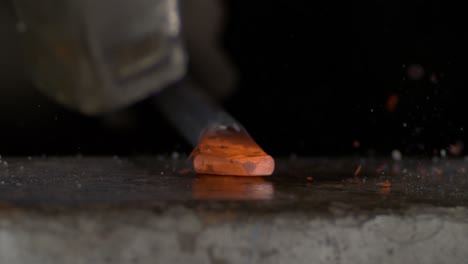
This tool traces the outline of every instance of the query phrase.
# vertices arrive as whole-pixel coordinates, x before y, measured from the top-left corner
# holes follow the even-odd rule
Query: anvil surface
[[[187,158],[154,157],[78,157],[3,157],[0,166],[0,263],[154,263],[155,259],[162,263],[406,263],[465,263],[468,256],[468,161],[461,159],[406,159],[399,161],[383,158],[277,158],[274,175],[267,177],[238,177],[195,175]]]

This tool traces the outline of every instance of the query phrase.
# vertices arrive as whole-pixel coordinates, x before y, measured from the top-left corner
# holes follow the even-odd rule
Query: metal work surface
[[[155,258],[164,263],[284,263],[405,263],[409,262],[434,263],[464,263],[468,256],[468,160],[406,160],[346,158],[338,159],[278,159],[275,174],[270,177],[230,177],[194,175],[188,160],[157,157],[81,157],[55,158],[33,157],[29,158],[3,158],[0,168],[0,263],[129,263],[154,263]]]

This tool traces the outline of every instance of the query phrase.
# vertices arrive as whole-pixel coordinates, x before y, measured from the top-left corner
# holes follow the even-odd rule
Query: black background
[[[466,83],[467,20],[460,6],[452,5],[447,1],[354,1],[348,6],[339,6],[334,1],[277,1],[268,3],[232,1],[234,11],[227,40],[228,47],[243,73],[240,94],[228,105],[266,147],[283,154],[293,152],[302,155],[335,155],[373,152],[385,155],[396,149],[412,155],[429,155],[459,140],[466,140]],[[419,80],[411,80],[406,73],[410,65],[420,65],[426,74]],[[390,95],[398,96],[399,102],[394,112],[386,111],[385,104]],[[235,106],[241,101],[244,108],[256,110],[255,117],[249,118],[250,114]],[[360,142],[360,149],[353,148],[352,143],[356,140]]]
[[[452,5],[445,1],[355,1],[344,6],[331,1],[227,1],[230,10],[228,25],[222,41],[230,57],[240,72],[237,92],[222,104],[243,124],[266,151],[276,156],[330,156],[360,154],[388,155],[394,149],[398,149],[405,155],[431,156],[457,141],[466,141],[468,126],[466,95],[467,45],[468,32],[466,15],[460,4]],[[3,98],[0,107],[0,155],[45,155],[104,154],[117,155],[166,153],[177,152],[188,153],[191,149],[147,102],[140,102],[130,108],[137,115],[127,123],[103,122],[102,118],[83,116],[66,110],[55,104],[32,88],[21,94],[12,95],[7,99]],[[424,76],[415,80],[408,76],[407,69],[416,66],[424,69]],[[395,111],[389,112],[385,106],[390,95],[400,98]],[[359,147],[353,146],[353,142],[359,142]]]

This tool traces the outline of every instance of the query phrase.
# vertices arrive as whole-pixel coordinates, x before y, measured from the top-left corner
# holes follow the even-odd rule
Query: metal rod
[[[217,128],[223,129],[230,128],[239,131],[243,128],[238,122],[210,97],[192,81],[185,79],[178,83],[166,88],[158,94],[153,97],[158,107],[169,120],[178,130],[185,139],[195,148],[198,144],[201,136],[206,129]]]

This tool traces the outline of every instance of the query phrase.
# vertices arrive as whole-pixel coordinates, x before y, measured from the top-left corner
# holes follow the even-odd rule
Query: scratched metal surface
[[[27,208],[136,208],[154,208],[178,204],[187,206],[217,208],[227,208],[259,212],[291,211],[312,212],[328,212],[330,205],[359,210],[389,210],[416,205],[447,206],[468,206],[468,161],[447,159],[443,160],[413,160],[393,161],[389,159],[344,158],[338,159],[315,158],[295,159],[277,159],[277,169],[272,177],[230,177],[199,175],[194,174],[188,160],[156,157],[14,157],[4,157],[0,165],[0,205]],[[391,187],[382,187],[383,182],[390,182]]]

